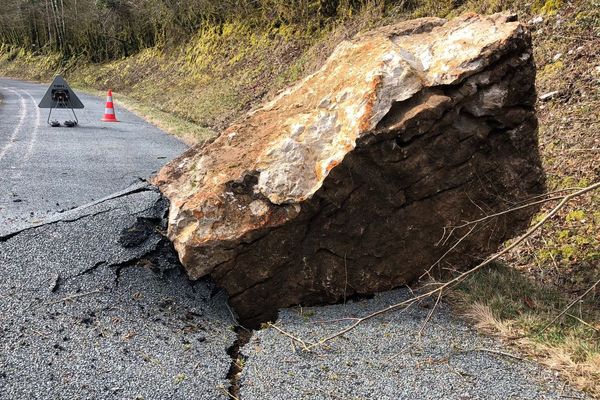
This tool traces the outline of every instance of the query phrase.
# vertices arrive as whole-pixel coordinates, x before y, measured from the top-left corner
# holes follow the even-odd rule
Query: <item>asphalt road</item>
[[[8,238],[0,238],[0,375],[0,400],[113,400],[225,399],[221,391],[229,386],[227,375],[231,361],[226,349],[234,342],[233,321],[225,303],[226,297],[207,282],[189,282],[174,258],[157,251],[165,240],[152,229],[143,229],[131,236],[131,227],[146,227],[145,221],[164,216],[164,203],[157,192],[149,188],[139,188],[131,193],[92,205],[61,213],[63,220],[25,230]],[[123,232],[130,232],[126,243],[121,239]]]
[[[48,109],[39,109],[37,105],[47,89],[47,85],[4,79],[0,80],[0,235],[42,221],[50,215],[88,203],[108,195],[146,178],[186,148],[185,144],[154,127],[128,111],[121,109],[115,110],[120,123],[105,123],[100,121],[104,111],[105,99],[77,93],[86,108],[77,112],[80,125],[74,128],[52,128],[46,124]],[[52,115],[61,122],[73,118],[67,110],[55,110]]]
[[[301,345],[272,329],[258,331],[241,351],[246,358],[241,377],[240,399],[261,399],[282,400],[286,399],[427,400],[447,399],[462,400],[588,399],[585,395],[574,390],[559,380],[553,371],[546,369],[505,347],[501,342],[481,335],[455,316],[447,305],[441,303],[428,320],[435,301],[429,300],[401,312],[395,312],[368,321],[351,332],[309,353],[302,351]],[[364,316],[410,298],[411,294],[406,288],[379,294],[370,300],[323,307],[309,307],[281,310],[277,326],[296,337],[308,342],[314,343],[351,325],[355,318]]]

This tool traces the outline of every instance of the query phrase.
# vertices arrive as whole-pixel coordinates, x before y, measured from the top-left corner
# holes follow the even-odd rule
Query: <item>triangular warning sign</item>
[[[84,106],[77,96],[64,79],[60,76],[56,76],[54,80],[43,97],[38,106],[40,108],[60,108],[79,109],[83,109]]]

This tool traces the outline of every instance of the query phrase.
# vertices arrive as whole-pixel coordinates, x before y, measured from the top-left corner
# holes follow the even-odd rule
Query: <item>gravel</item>
[[[429,302],[411,308],[403,312],[396,312],[366,322],[349,333],[310,353],[301,350],[301,346],[272,328],[259,330],[241,352],[247,357],[241,379],[241,398],[245,400],[254,399],[488,399],[540,399],[587,398],[564,385],[552,372],[531,362],[514,358],[497,352],[511,354],[511,350],[503,349],[499,342],[479,335],[451,314],[446,304],[438,307],[420,335],[420,331],[433,304]],[[377,295],[373,299],[341,305],[281,310],[277,326],[305,340],[314,342],[354,322],[340,318],[358,317],[399,302],[411,294],[406,290],[396,290]]]
[[[20,233],[0,243],[0,356],[0,399],[213,399],[222,397],[220,386],[227,388],[230,382],[226,379],[231,360],[226,351],[236,338],[232,329],[233,321],[225,303],[225,298],[207,281],[191,283],[174,260],[162,255],[150,258],[153,249],[165,245],[159,235],[152,234],[136,247],[124,248],[118,242],[122,231],[136,224],[137,219],[156,219],[162,211],[159,195],[150,189],[85,208],[69,215],[71,222],[59,221]]]

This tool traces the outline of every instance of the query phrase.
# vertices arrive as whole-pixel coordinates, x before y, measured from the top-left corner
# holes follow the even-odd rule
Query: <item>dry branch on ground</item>
[[[516,248],[534,233],[536,232],[547,222],[572,200],[590,192],[600,189],[600,182],[595,183],[563,196],[559,197],[560,201],[547,213],[537,222],[528,229],[525,233],[514,240],[510,245],[490,256],[472,268],[445,282],[437,283],[435,288],[416,295],[399,303],[391,305],[386,308],[378,310],[365,316],[355,319],[353,323],[347,327],[319,340],[315,343],[308,342],[296,336],[273,324],[269,324],[269,327],[273,327],[278,332],[290,338],[300,344],[305,351],[309,351],[332,340],[348,333],[363,323],[376,317],[398,310],[403,310],[416,303],[436,295],[441,298],[442,292],[455,286],[469,276],[502,257],[505,254]],[[570,309],[575,304],[595,288],[600,282],[599,280],[583,294],[576,299],[550,323],[553,323]],[[550,197],[544,201],[556,200],[556,197]]]

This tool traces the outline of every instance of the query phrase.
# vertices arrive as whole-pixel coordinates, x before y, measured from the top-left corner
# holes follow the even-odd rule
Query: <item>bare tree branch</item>
[[[555,199],[560,199],[559,203],[542,218],[509,245],[500,251],[495,253],[470,269],[461,273],[457,276],[429,291],[416,295],[411,298],[376,311],[365,316],[358,318],[349,326],[337,332],[331,334],[323,338],[316,343],[309,344],[301,339],[294,336],[280,328],[271,324],[277,331],[295,340],[302,345],[305,351],[309,351],[313,348],[324,344],[338,337],[345,335],[361,324],[369,320],[393,311],[406,308],[416,303],[433,295],[440,295],[441,292],[456,285],[472,274],[493,262],[517,247],[522,243],[562,209],[568,203],[573,199],[600,188],[600,181],[561,197]],[[565,313],[578,301],[586,295],[598,285],[600,281],[598,281],[555,319],[556,320]],[[530,205],[525,205],[512,210],[520,209]],[[502,213],[511,212],[507,211]]]
[[[546,330],[552,325],[561,317],[565,314],[576,304],[585,298],[594,288],[600,284],[600,280],[598,280],[589,288],[581,295],[574,300],[561,312],[550,322],[543,327],[538,333],[542,333]]]

